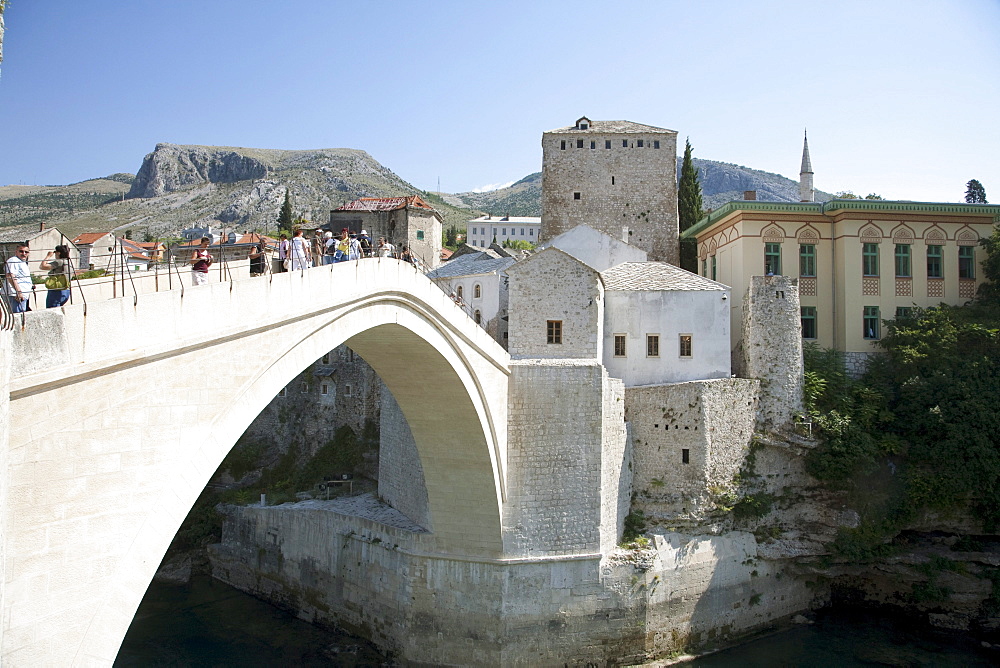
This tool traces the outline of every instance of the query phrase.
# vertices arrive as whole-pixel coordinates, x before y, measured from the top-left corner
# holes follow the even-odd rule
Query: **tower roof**
[[[577,121],[575,125],[549,130],[545,134],[560,133],[570,133],[574,134],[583,133],[616,134],[657,133],[678,134],[673,130],[622,120],[598,121],[591,121],[585,117]]]
[[[800,173],[813,173],[808,146],[807,134],[804,130],[804,141],[802,159]]]

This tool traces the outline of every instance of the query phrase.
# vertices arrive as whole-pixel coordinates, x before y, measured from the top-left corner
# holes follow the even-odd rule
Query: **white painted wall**
[[[586,225],[580,225],[548,241],[544,247],[552,247],[560,249],[594,269],[600,272],[624,262],[645,262],[648,258],[646,250],[636,247],[598,231]]]
[[[605,295],[603,362],[610,375],[622,379],[627,387],[729,377],[731,373],[729,326],[730,322],[728,290],[609,291]],[[679,357],[679,337],[682,333],[693,335],[692,358]],[[646,334],[659,334],[660,357],[646,357]],[[626,357],[614,357],[614,334],[626,334]]]

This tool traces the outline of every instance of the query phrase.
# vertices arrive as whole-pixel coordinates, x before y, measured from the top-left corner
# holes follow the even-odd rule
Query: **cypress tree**
[[[965,197],[965,201],[968,203],[988,203],[986,197],[985,189],[979,181],[974,178],[967,183],[967,189]]]
[[[279,231],[292,232],[294,223],[289,190],[286,187],[286,192],[284,202],[281,208],[278,220],[278,227]]]
[[[678,190],[679,231],[683,232],[694,225],[703,216],[703,202],[698,170],[694,167],[692,157],[692,146],[687,138],[682,164]],[[682,240],[680,247],[680,266],[690,272],[698,273],[696,240]]]

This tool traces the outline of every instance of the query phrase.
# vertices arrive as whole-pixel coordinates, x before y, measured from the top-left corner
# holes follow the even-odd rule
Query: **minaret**
[[[807,132],[804,130],[804,141],[800,177],[799,189],[800,193],[800,201],[805,202],[812,202],[815,198],[815,192],[813,182],[813,174],[809,152],[807,136]]]

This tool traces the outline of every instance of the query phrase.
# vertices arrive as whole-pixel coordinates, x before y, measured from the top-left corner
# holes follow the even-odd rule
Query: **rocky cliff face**
[[[268,175],[268,166],[259,160],[240,153],[233,149],[199,146],[180,146],[161,142],[153,152],[146,156],[128,194],[128,198],[146,198],[159,196],[192,185],[207,183],[227,183],[264,178]]]

